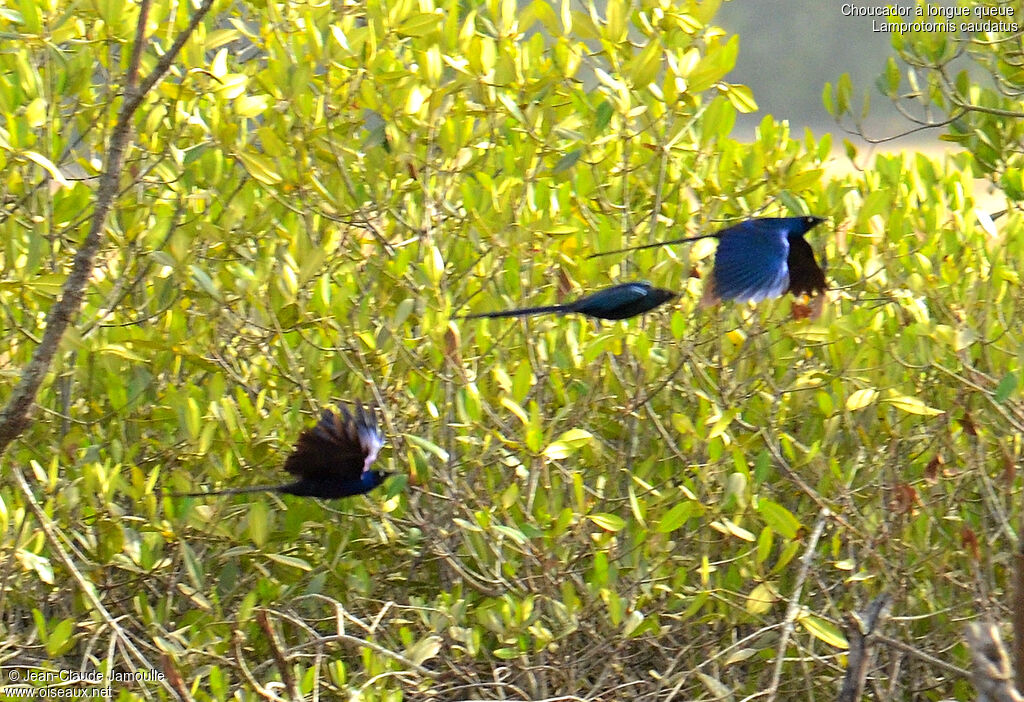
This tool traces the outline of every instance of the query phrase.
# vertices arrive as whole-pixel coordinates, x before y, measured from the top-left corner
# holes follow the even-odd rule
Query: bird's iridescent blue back
[[[571,311],[607,319],[625,318],[637,313],[630,307],[645,299],[652,291],[651,283],[644,281],[620,284],[601,290],[581,299],[571,306]],[[621,317],[616,313],[620,310],[624,311]]]
[[[790,234],[805,230],[802,217],[764,218],[748,220],[720,232],[711,284],[705,295],[706,300],[713,302],[717,300],[758,301],[781,296],[789,286],[789,272],[787,262],[790,247],[788,238]]]

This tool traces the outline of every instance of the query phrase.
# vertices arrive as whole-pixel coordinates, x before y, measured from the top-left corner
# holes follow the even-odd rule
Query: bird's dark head
[[[660,305],[666,302],[680,297],[680,293],[678,292],[661,288],[652,288],[648,294],[648,299],[653,303],[652,307]]]
[[[780,218],[774,221],[779,222],[784,228],[786,236],[791,240],[794,238],[801,237],[817,225],[825,221],[825,218],[811,215],[800,216]]]
[[[797,222],[800,234],[806,233],[819,224],[825,221],[824,217],[810,215],[793,218]]]

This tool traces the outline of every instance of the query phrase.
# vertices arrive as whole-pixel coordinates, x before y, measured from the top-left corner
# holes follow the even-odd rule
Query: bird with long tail
[[[612,286],[598,291],[569,303],[471,314],[458,317],[464,319],[518,317],[539,314],[563,314],[576,313],[603,320],[620,320],[630,318],[649,311],[672,299],[679,297],[679,293],[656,287],[646,281],[637,281]]]
[[[365,494],[382,484],[391,473],[371,468],[385,442],[374,413],[357,404],[353,413],[343,406],[340,414],[324,408],[317,424],[301,432],[292,451],[284,462],[284,470],[296,477],[294,481],[278,485],[262,485],[171,495],[175,497],[200,497],[265,492],[274,492],[298,496],[333,499]]]
[[[757,302],[785,294],[817,296],[828,289],[824,273],[804,235],[825,219],[817,216],[797,216],[799,217],[757,218],[749,219],[714,233],[682,238],[592,254],[589,258],[713,238],[719,240],[713,269],[701,300],[701,306],[710,306],[724,300]]]

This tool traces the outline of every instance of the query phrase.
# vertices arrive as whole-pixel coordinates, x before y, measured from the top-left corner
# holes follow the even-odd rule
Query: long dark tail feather
[[[169,493],[165,496],[174,498],[191,497],[201,497],[225,495],[231,495],[264,492],[279,492],[282,488],[287,487],[287,483],[280,485],[264,485],[233,488],[204,492],[178,493]]]
[[[702,239],[715,237],[718,234],[707,234],[696,236],[683,238],[634,246],[608,251],[595,253],[585,257],[588,259],[633,251],[696,241]]]
[[[555,313],[563,313],[572,311],[571,305],[552,305],[545,306],[496,311],[472,314],[458,317],[464,319],[513,317],[526,316],[534,314]]]

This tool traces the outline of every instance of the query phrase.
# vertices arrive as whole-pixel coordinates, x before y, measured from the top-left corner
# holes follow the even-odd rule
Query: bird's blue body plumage
[[[646,281],[619,284],[596,292],[577,301],[569,306],[572,311],[593,317],[613,320],[624,319],[649,310],[675,296],[667,291],[659,290]]]
[[[305,478],[279,488],[279,492],[299,496],[315,497],[323,499],[334,499],[364,494],[369,492],[383,483],[389,474],[383,471],[375,470],[364,471],[357,479],[339,480],[334,480],[327,478]]]
[[[566,304],[521,308],[465,315],[463,319],[514,317],[548,313],[560,314],[577,313],[600,319],[611,320],[623,320],[647,312],[672,299],[678,297],[678,293],[664,289],[654,287],[648,281],[636,281],[611,286]]]
[[[711,238],[719,239],[714,268],[702,297],[702,305],[707,306],[723,300],[748,301],[756,302],[780,296],[785,293],[818,295],[828,290],[824,272],[815,259],[813,250],[802,235],[825,220],[812,215],[799,217],[759,218],[745,220],[718,232],[592,254],[589,258]]]
[[[705,298],[758,302],[783,295],[790,287],[789,257],[790,253],[790,237],[801,236],[818,222],[814,218],[800,217],[764,218],[747,220],[717,233],[718,243],[710,287],[705,294]]]

